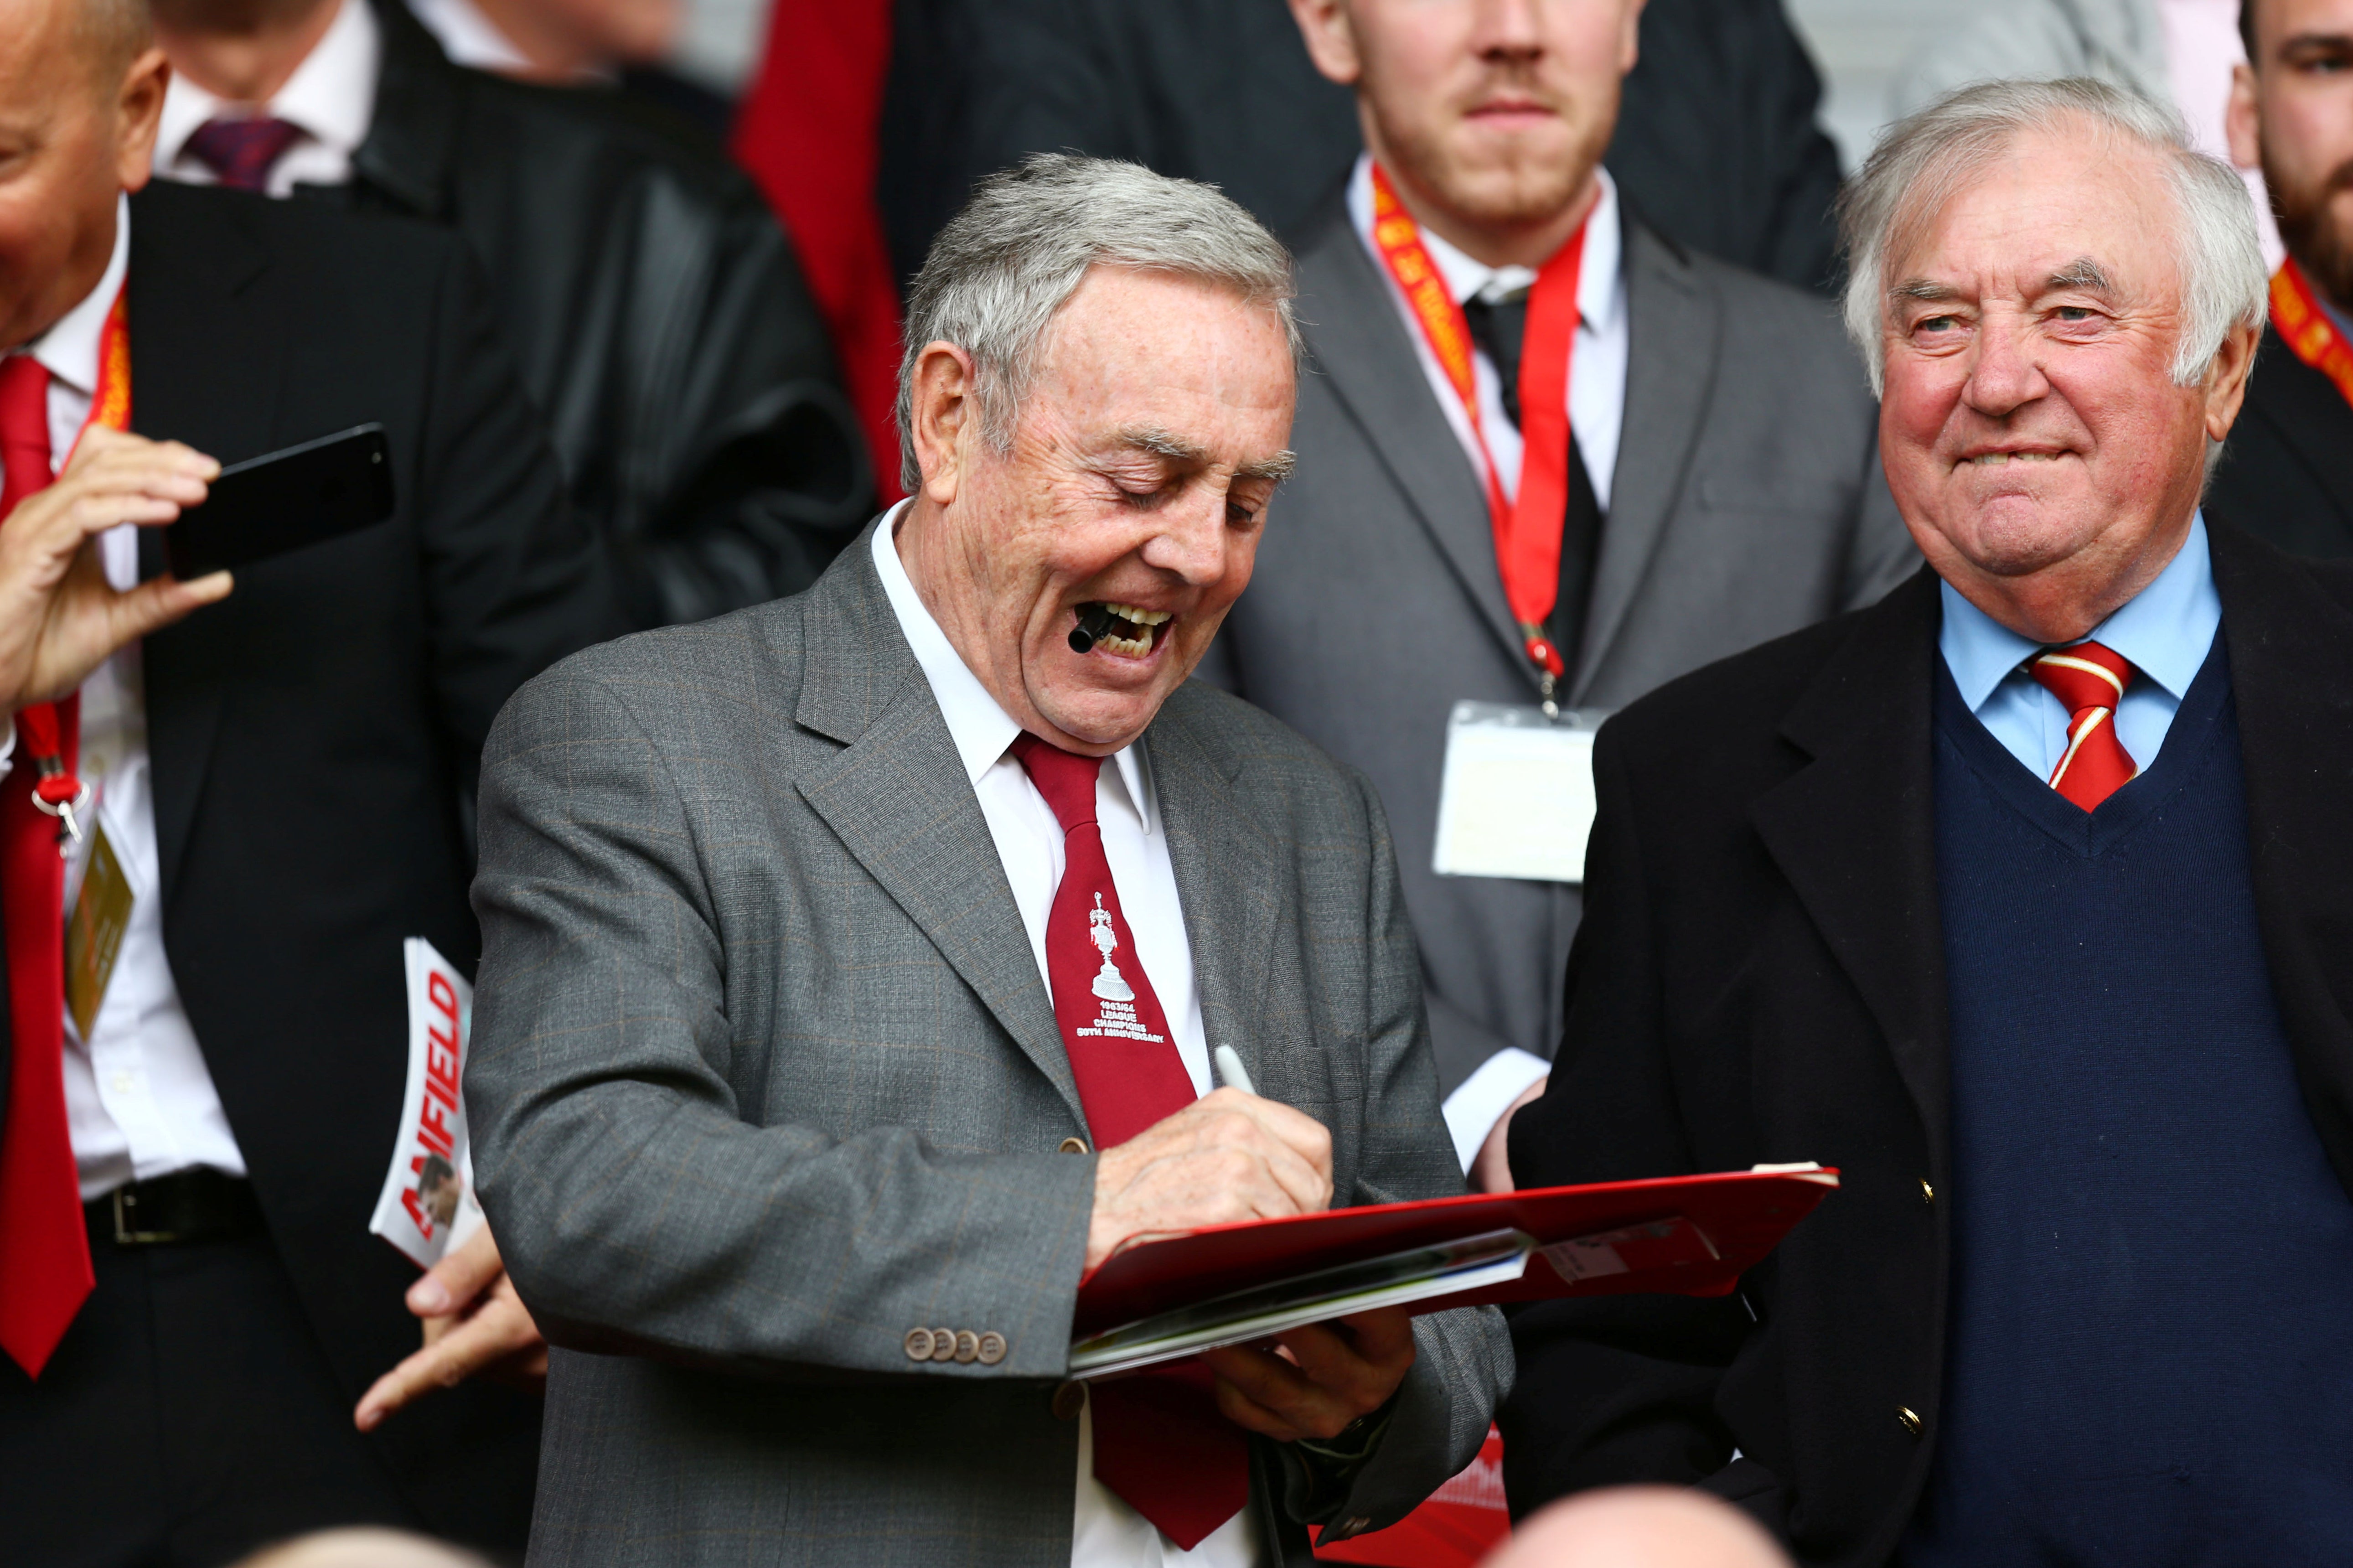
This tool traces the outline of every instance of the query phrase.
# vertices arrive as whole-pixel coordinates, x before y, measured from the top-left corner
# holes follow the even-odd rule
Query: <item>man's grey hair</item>
[[[2192,148],[2184,123],[2175,110],[2119,88],[2084,78],[1981,83],[1963,88],[1899,122],[1884,135],[1840,201],[1840,221],[1851,268],[1842,303],[1846,329],[1864,357],[1874,392],[1883,391],[1883,334],[1900,280],[1886,276],[1887,262],[1951,199],[1994,163],[2019,137],[2037,131],[2061,131],[2134,145],[2159,155],[2178,211],[2176,254],[2182,284],[2182,327],[2170,374],[2185,387],[2201,381],[2232,327],[2260,327],[2265,316],[2268,280],[2248,190],[2237,172]]]
[[[965,207],[937,235],[908,297],[896,406],[903,487],[912,493],[921,483],[912,430],[913,377],[924,347],[934,341],[953,343],[971,356],[981,432],[1000,453],[1009,449],[1020,402],[1029,390],[1046,329],[1095,266],[1163,273],[1225,288],[1278,314],[1296,369],[1303,351],[1292,305],[1294,291],[1290,254],[1250,214],[1213,185],[1160,175],[1131,163],[1043,153],[982,181]]]

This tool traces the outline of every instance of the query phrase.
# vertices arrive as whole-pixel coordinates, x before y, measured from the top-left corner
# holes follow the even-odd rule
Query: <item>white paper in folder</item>
[[[1432,869],[1440,874],[1582,883],[1587,843],[1596,812],[1591,749],[1604,712],[1573,710],[1550,721],[1536,707],[1467,701],[1457,702],[1449,720]]]
[[[409,938],[402,943],[408,1004],[409,1051],[404,1109],[393,1155],[370,1226],[422,1268],[429,1268],[481,1226],[484,1216],[475,1195],[461,1084],[470,1029],[471,986],[426,938]]]

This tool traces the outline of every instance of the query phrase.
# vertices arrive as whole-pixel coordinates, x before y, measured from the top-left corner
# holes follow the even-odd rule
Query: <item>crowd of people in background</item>
[[[223,1563],[312,1530],[379,1525],[535,1561],[893,1561],[839,1510],[898,1518],[938,1561],[1270,1566],[1393,1522],[1471,1458],[1498,1407],[1515,1512],[1573,1497],[1499,1563],[1989,1563],[2035,1544],[2186,1539],[2162,1436],[2293,1416],[2296,1357],[2348,1371],[2318,1285],[2352,1268],[2343,897],[2321,887],[2345,863],[2341,579],[2302,563],[2353,558],[2353,0],[2013,0],[1976,10],[1901,77],[1889,138],[1852,179],[1819,121],[1822,84],[1779,0],[783,0],[740,103],[660,67],[675,0],[0,0],[0,1559],[31,1564]],[[1239,1420],[1282,1465],[1200,1449],[1230,1509],[1196,1528],[1147,1485],[1093,1481],[1147,1418],[1097,1392],[1083,1416],[972,1383],[947,1406],[897,1348],[962,1251],[997,1289],[967,1356],[1052,1387],[1050,1279],[1101,1258],[1118,1119],[1140,1139],[1231,1137],[1288,1204],[1318,1180],[1332,1205],[1847,1155],[1847,1192],[1725,1302],[1399,1316],[1321,1382],[1234,1360],[1167,1419]],[[2211,1078],[2126,1098],[2114,1130],[2185,1163],[2199,1095],[2311,1243],[2293,1300],[2114,1298],[2020,1248],[2052,1190],[2094,1190],[2056,1148],[2102,1074],[2020,1067],[1996,1037],[2162,1036],[2166,966],[2211,978]],[[408,1059],[401,943],[422,935],[470,973],[487,931],[484,1228],[422,1276],[369,1231]],[[1591,869],[1574,878],[1452,875],[1438,844],[1450,717],[1464,702],[1604,718]],[[385,426],[396,504],[383,527],[235,574],[172,578],[155,532],[238,460],[371,421]],[[1042,1068],[1073,1027],[1047,986],[1073,825],[1096,831],[1176,1050],[1148,1107]],[[2204,838],[2147,847],[2137,882],[2067,884],[2074,917],[2137,933],[2129,1005],[2037,1013],[2083,976],[2001,911],[2075,874],[2018,847],[2011,808],[2061,841],[2166,748]],[[1989,256],[2028,241],[1981,210],[1996,148],[2035,244],[2075,245],[2021,309],[2020,343],[2074,310],[2204,342],[2078,384],[2019,349],[2007,406],[1943,379],[1931,341],[2016,282]],[[2136,446],[2137,554],[2038,598],[1968,465],[2042,459],[2077,438]],[[1189,535],[1084,565],[1008,521],[1018,484],[1071,510],[1089,474],[1146,512],[1226,486]],[[1139,583],[1096,634],[1165,658],[1146,691],[1038,675],[1069,628],[1021,595],[1097,570]],[[2284,1362],[2236,1352],[2219,1393],[2105,1409],[2151,1337],[2194,1359],[2202,1321],[2274,1310]],[[1256,1074],[1326,1131],[1208,1095],[1211,1034],[1290,1027],[1318,1069]],[[2271,1477],[2217,1471],[2289,1546],[2353,1531],[2301,1447]],[[973,1196],[930,1157],[1062,1127],[1071,1161]],[[2226,1252],[2261,1205],[2177,1206],[2084,1222],[2132,1247],[2179,1223]],[[1173,411],[1087,397],[1045,323],[1100,323],[1102,385],[1150,373]],[[2214,950],[2132,919],[2195,884],[2232,889]],[[1272,868],[1205,937],[1191,855]],[[1005,432],[1101,416],[1120,433],[1099,472]],[[2113,700],[2076,702],[2037,660],[2097,635]],[[438,1548],[370,1536],[268,1562],[391,1563]],[[1208,1215],[1155,1192],[1118,1211],[1122,1238]],[[1304,998],[1295,1018],[1226,988],[1251,963]],[[2081,799],[2060,784],[2080,752],[2124,773]],[[1258,825],[1250,843],[1182,837],[1213,810]],[[1176,292],[1131,300],[1082,279],[1092,267]],[[890,705],[908,680],[939,695],[926,731]],[[2352,1436],[2341,1409],[2301,1421],[2314,1452]],[[860,1301],[807,1309],[818,1260]],[[929,1029],[944,1044],[913,1066],[877,1043]],[[2026,404],[2074,411],[2013,451]],[[2001,1094],[2052,1106],[2053,1126],[2010,1124]],[[2077,1462],[2102,1444],[2136,1455],[2123,1480]],[[2020,805],[2003,752],[2052,784]],[[2190,744],[2232,762],[2198,793]]]

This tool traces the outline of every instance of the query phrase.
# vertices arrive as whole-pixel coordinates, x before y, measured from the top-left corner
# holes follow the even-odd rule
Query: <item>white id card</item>
[[[1565,711],[1554,721],[1535,707],[1463,700],[1454,706],[1448,725],[1433,863],[1437,874],[1582,883],[1587,843],[1596,813],[1591,750],[1603,711]]]

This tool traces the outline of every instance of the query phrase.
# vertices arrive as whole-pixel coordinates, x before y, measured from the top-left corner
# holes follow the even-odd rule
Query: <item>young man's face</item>
[[[2239,72],[2230,114],[2234,154],[2243,163],[2260,162],[2277,213],[2282,239],[2316,286],[2339,303],[2353,303],[2353,0],[2258,0],[2253,9],[2254,45],[2252,67]]]

